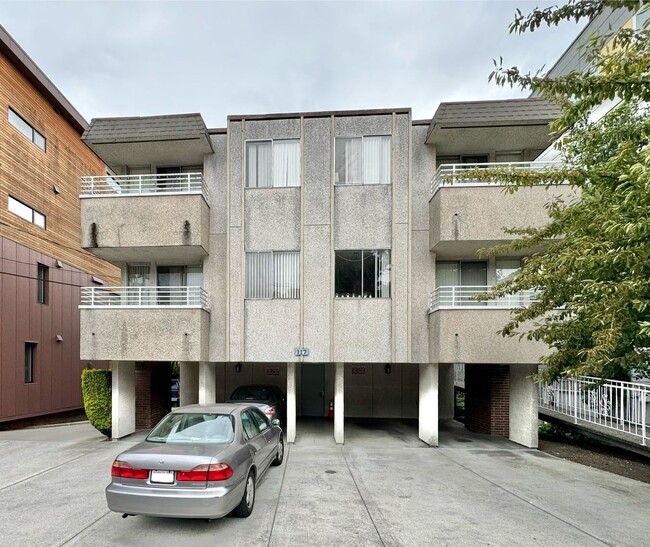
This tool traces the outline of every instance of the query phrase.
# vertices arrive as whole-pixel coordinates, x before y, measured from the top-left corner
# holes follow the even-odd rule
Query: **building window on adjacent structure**
[[[46,217],[41,213],[9,195],[8,200],[8,210],[20,217],[44,229],[46,228]]]
[[[354,184],[391,184],[391,136],[367,136],[355,138],[336,138],[335,156],[335,184],[345,185]]]
[[[351,251],[335,251],[335,298],[390,298],[391,266],[390,250],[355,250]]]
[[[515,258],[517,259],[496,259],[496,281],[501,282],[511,277],[521,269],[521,259]]]
[[[8,119],[10,123],[31,141],[44,151],[46,150],[46,138],[16,112],[12,108],[8,108]]]
[[[300,187],[300,141],[296,139],[282,140],[250,141],[246,143],[246,187],[250,188],[275,187]]]
[[[300,298],[300,275],[299,252],[246,252],[246,299],[296,299]]]
[[[49,267],[38,262],[37,267],[37,302],[41,304],[46,304],[47,300],[49,273]]]
[[[33,383],[35,376],[34,372],[35,365],[36,343],[32,342],[25,342],[25,350],[24,373],[24,383]]]

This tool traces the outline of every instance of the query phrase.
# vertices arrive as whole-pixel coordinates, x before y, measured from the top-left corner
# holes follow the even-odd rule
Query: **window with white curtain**
[[[347,250],[335,252],[335,297],[340,298],[390,298],[391,265],[390,256],[390,250]]]
[[[246,143],[246,187],[251,188],[276,187],[300,187],[300,141],[296,139],[280,140],[250,141]]]
[[[354,138],[344,137],[336,139],[335,154],[335,184],[391,184],[391,136],[365,136]]]
[[[246,299],[252,299],[300,299],[300,279],[299,252],[289,251],[291,252],[246,252]]]

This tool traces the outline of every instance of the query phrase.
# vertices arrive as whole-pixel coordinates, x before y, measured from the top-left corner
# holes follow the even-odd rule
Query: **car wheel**
[[[284,454],[284,446],[283,437],[281,433],[280,435],[280,439],[278,445],[276,456],[272,463],[273,466],[277,466],[281,465],[283,460]]]
[[[255,500],[255,477],[253,471],[250,471],[247,477],[244,494],[238,506],[233,511],[233,516],[240,518],[246,518],[252,513]]]

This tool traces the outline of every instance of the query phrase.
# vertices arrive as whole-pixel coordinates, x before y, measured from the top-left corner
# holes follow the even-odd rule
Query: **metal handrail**
[[[442,309],[465,308],[493,308],[512,309],[516,308],[527,307],[538,298],[538,292],[534,290],[528,290],[483,301],[476,300],[475,296],[488,294],[492,290],[492,286],[442,286],[435,289],[431,294],[429,300],[429,313]]]
[[[202,173],[171,173],[169,174],[155,174],[103,176],[82,176],[81,181],[81,198],[104,196],[116,197],[121,196],[170,194],[202,194],[207,202],[209,197],[207,186]]]
[[[474,169],[479,168],[487,169],[492,168],[502,169],[506,168],[515,171],[539,171],[550,170],[560,166],[563,163],[559,161],[533,161],[531,162],[504,162],[482,163],[454,164],[443,164],[438,167],[430,183],[430,193],[432,197],[443,186],[452,186],[456,184],[463,186],[478,186],[499,185],[499,182],[492,180],[486,180],[464,177],[464,172]]]
[[[543,382],[538,385],[538,404],[540,409],[546,409],[570,417],[575,425],[583,421],[603,428],[616,430],[636,437],[642,446],[646,446],[648,435],[648,407],[650,403],[650,386],[644,384],[581,376],[571,378],[562,378],[550,383]]]
[[[169,307],[182,308],[199,308],[208,309],[208,300],[206,291],[200,286],[156,286],[134,287],[118,287],[94,286],[92,287],[81,287],[80,300],[80,308],[89,308],[123,307],[134,308]]]

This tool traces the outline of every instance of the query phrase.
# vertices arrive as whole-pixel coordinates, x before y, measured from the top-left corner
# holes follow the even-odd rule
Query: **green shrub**
[[[85,411],[90,423],[101,433],[109,438],[111,437],[112,415],[111,370],[99,369],[83,369],[81,378],[84,407]]]

